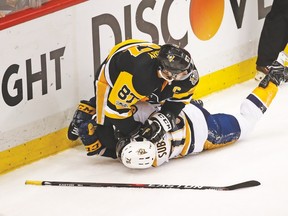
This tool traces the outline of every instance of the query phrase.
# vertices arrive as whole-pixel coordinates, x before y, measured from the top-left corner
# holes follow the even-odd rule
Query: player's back
[[[139,94],[148,96],[157,88],[161,87],[163,83],[163,79],[162,79],[157,76],[157,72],[159,65],[157,57],[159,50],[159,46],[155,44],[148,43],[146,44],[137,44],[124,50],[118,51],[114,54],[109,63],[109,73],[112,83],[115,83],[118,78],[119,78],[121,73],[126,73],[132,76],[132,85]],[[124,82],[129,80],[125,79]]]

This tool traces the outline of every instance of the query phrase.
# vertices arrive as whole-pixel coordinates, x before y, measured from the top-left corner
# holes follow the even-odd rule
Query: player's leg
[[[225,114],[208,115],[206,118],[208,126],[209,133],[208,134],[208,138],[204,146],[204,149],[210,149],[220,147],[229,144],[233,143],[239,139],[244,137],[251,132],[253,128],[270,105],[276,95],[278,90],[278,86],[283,82],[287,82],[288,78],[288,70],[285,66],[288,61],[287,55],[283,52],[281,52],[270,68],[269,73],[265,77],[254,90],[245,100],[241,105],[240,109],[240,113],[234,116]]]
[[[205,143],[204,144],[204,150],[208,150],[217,148],[225,146],[231,144],[235,142],[239,139],[241,132],[240,126],[238,121],[236,117],[229,114],[220,113],[216,114],[212,114],[206,118],[207,122],[208,130],[208,137]]]
[[[278,53],[284,49],[287,43],[288,34],[287,21],[287,16],[288,2],[285,0],[274,0],[271,11],[267,15],[264,23],[259,42],[258,51],[258,55],[256,63],[256,68],[258,72],[255,77],[256,80],[262,80],[265,76],[265,75],[269,73],[269,68],[277,57]]]
[[[287,82],[288,78],[288,69],[284,65],[288,62],[288,58],[283,51],[281,52],[278,57],[277,61],[274,61],[269,71],[269,74],[265,76],[265,77],[254,90],[246,99],[242,104],[240,110],[240,114],[236,116],[240,124],[241,132],[241,138],[245,137],[250,132],[261,117],[264,114],[276,95],[278,90],[278,86],[283,82]]]

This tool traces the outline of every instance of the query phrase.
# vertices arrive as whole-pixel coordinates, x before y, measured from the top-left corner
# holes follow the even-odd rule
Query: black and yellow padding
[[[94,153],[95,152],[102,147],[102,145],[100,141],[99,140],[95,140],[97,141],[93,143],[85,146],[85,148],[88,153],[92,153],[92,152]]]
[[[78,110],[79,110],[90,115],[94,115],[96,113],[96,109],[90,105],[86,103],[83,103],[82,100],[78,106]]]

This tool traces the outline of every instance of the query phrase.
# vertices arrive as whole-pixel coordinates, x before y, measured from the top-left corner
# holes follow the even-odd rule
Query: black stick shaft
[[[252,187],[260,185],[260,182],[254,180],[243,182],[236,184],[228,186],[221,187],[215,186],[199,186],[191,185],[159,184],[146,184],[124,183],[109,183],[87,182],[75,182],[53,181],[40,181],[28,180],[24,183],[29,185],[56,186],[77,187],[104,187],[125,188],[134,188],[167,189],[179,189],[200,190],[217,190],[224,191],[240,189],[245,188]]]

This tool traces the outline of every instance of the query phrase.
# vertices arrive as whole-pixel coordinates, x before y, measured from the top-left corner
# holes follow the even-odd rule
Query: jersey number
[[[118,97],[122,100],[128,103],[130,103],[135,99],[139,100],[140,99],[136,97],[126,85],[122,86],[122,87],[118,93]]]

